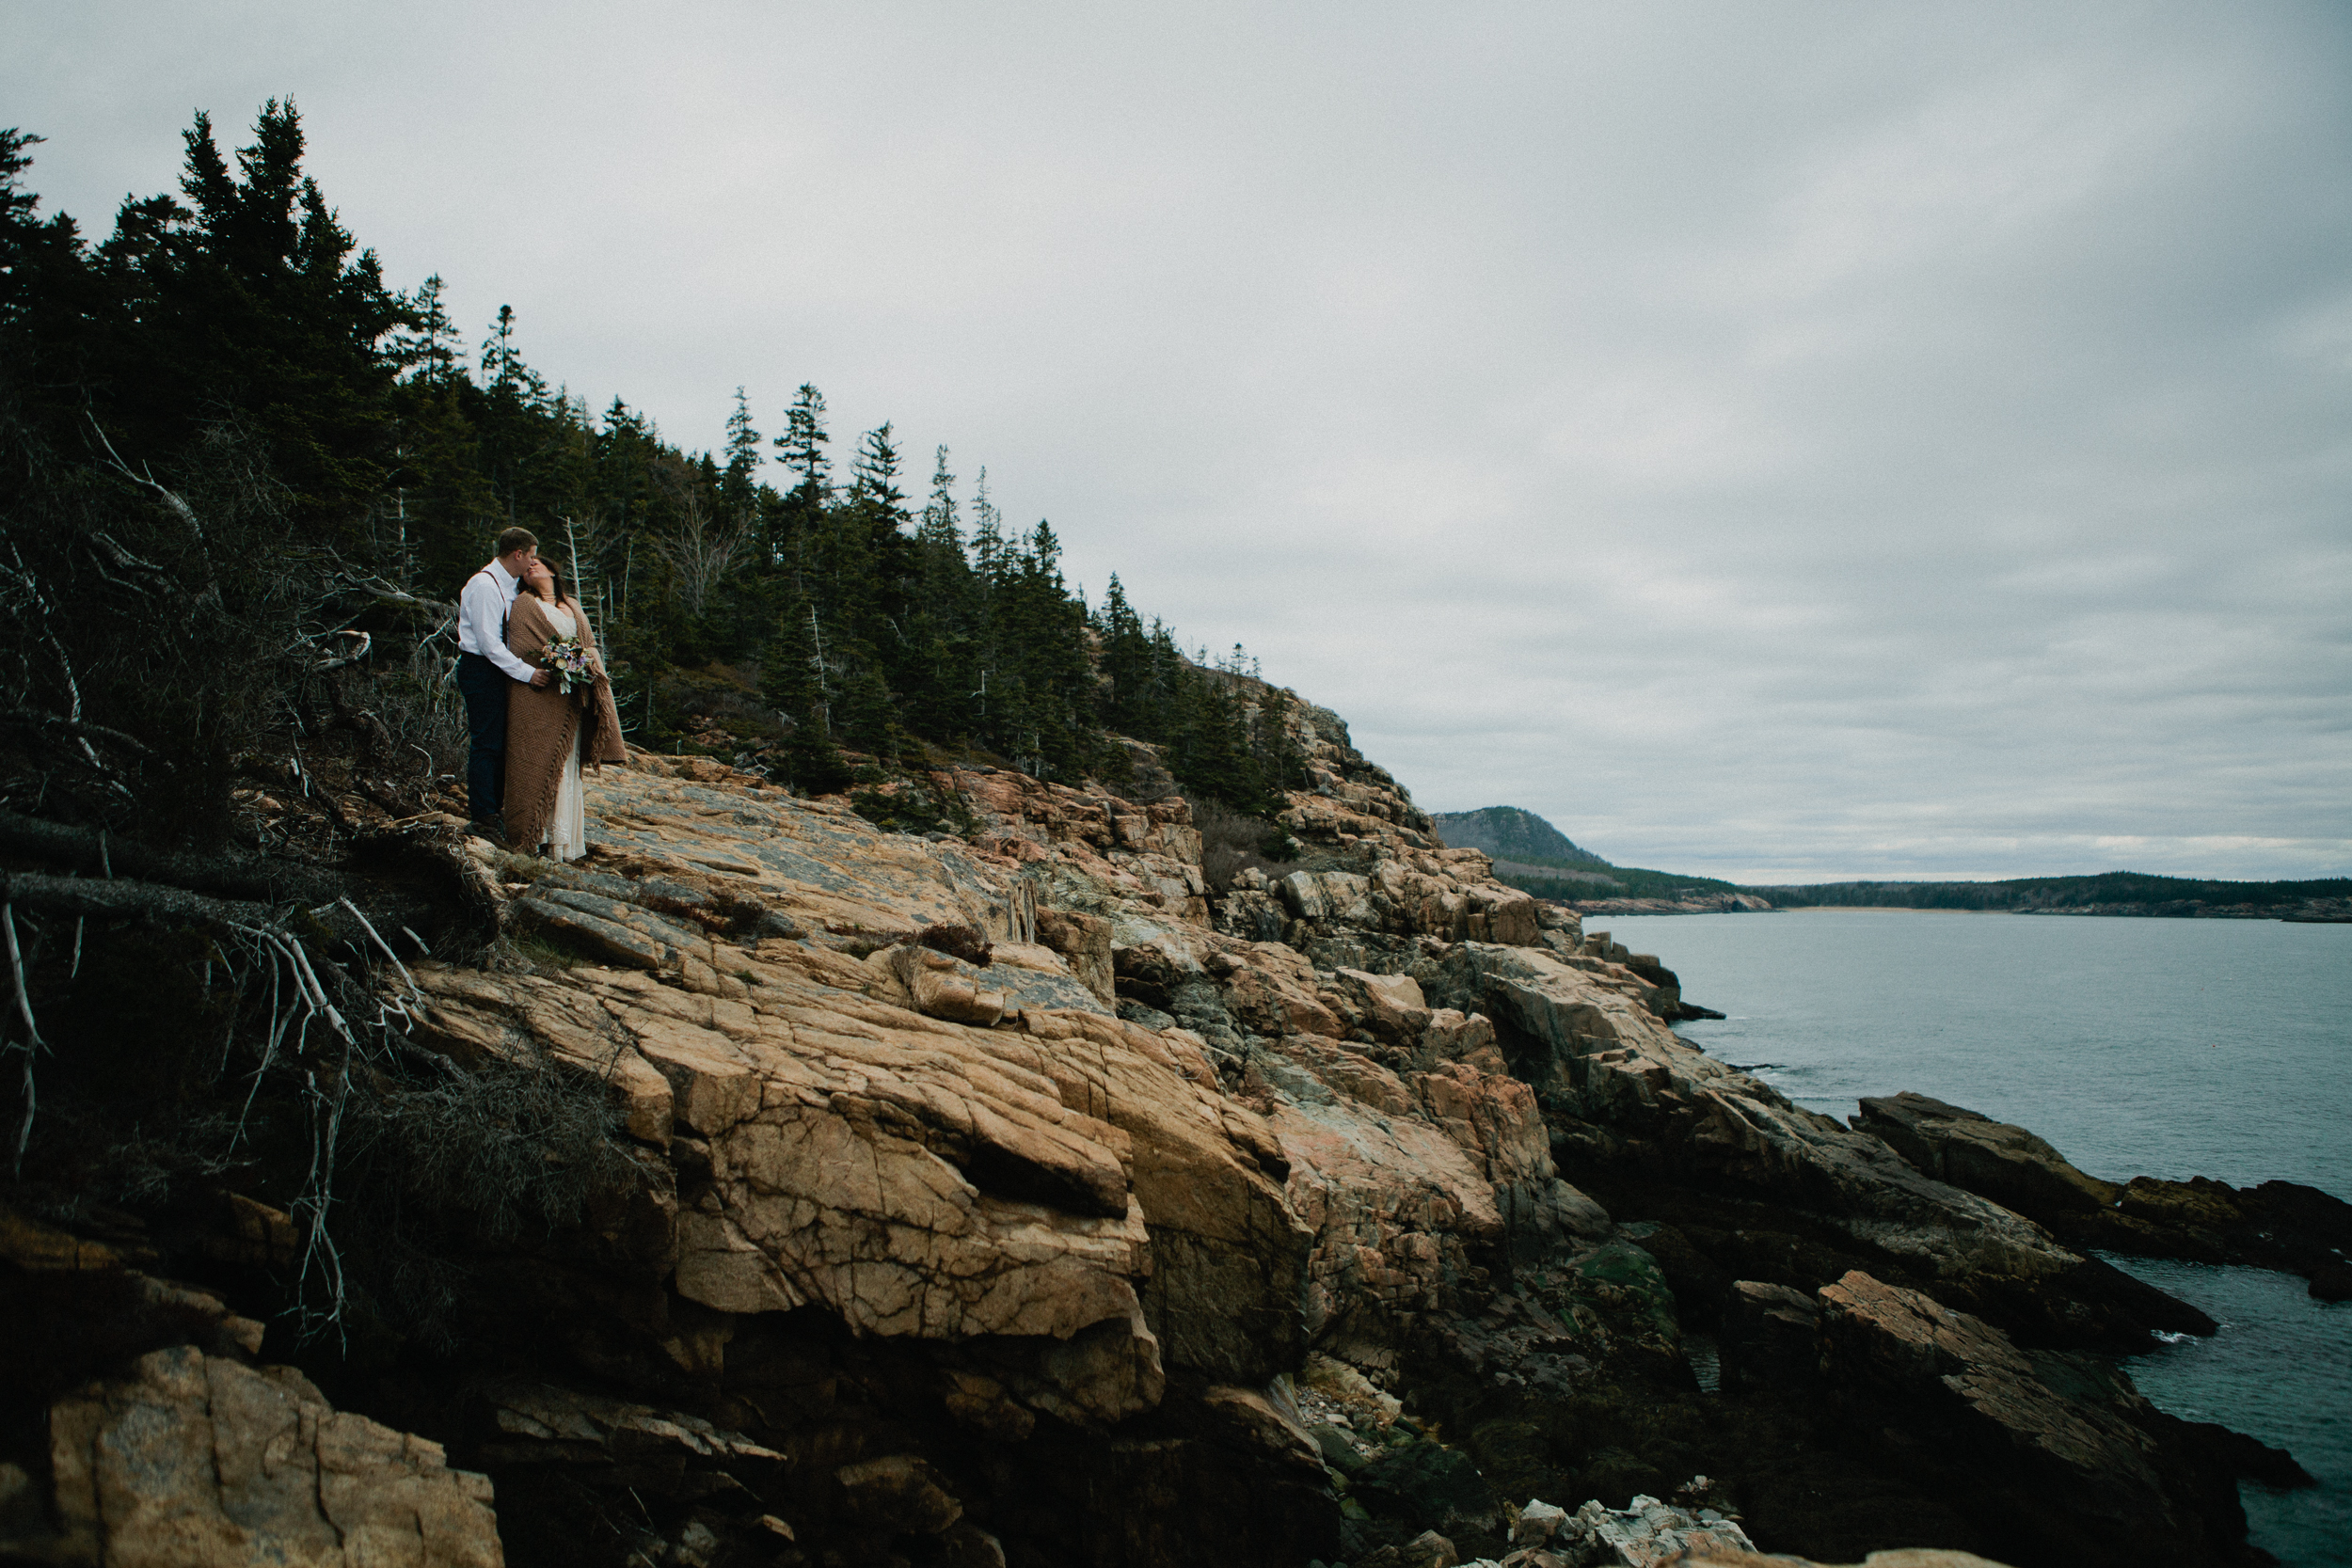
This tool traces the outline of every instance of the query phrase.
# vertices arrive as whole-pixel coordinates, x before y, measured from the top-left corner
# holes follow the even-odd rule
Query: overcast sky
[[[264,97],[297,101],[322,188],[400,287],[438,271],[469,330],[512,303],[527,357],[600,409],[618,394],[691,449],[716,446],[739,383],[769,434],[802,381],[824,390],[840,450],[890,419],[920,486],[942,442],[967,488],[981,465],[1009,521],[1051,519],[1090,595],[1112,573],[1191,645],[1246,643],[1269,677],[1337,710],[1428,809],[1525,805],[1612,861],[1756,880],[2143,871],[2262,879],[2352,872],[2352,7],[2217,0],[2212,4],[1012,5],[119,3],[0,0],[0,121],[43,135],[33,188],[102,236],[120,198],[171,188],[194,110],[241,146]]]

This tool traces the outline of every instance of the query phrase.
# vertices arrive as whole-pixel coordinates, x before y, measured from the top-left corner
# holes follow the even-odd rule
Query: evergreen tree
[[[850,499],[851,506],[863,506],[895,531],[905,524],[909,517],[905,495],[898,486],[900,460],[894,439],[892,423],[888,421],[864,435],[855,462]]]
[[[558,433],[549,427],[557,407],[544,378],[524,360],[516,339],[516,317],[512,306],[502,304],[485,340],[478,365],[484,382],[470,414],[480,440],[483,464],[495,497],[496,519],[501,526],[540,518],[549,509],[543,495],[548,459],[556,450]]]
[[[526,522],[569,561],[596,612],[641,740],[659,744],[683,725],[693,686],[675,672],[762,652],[763,693],[791,726],[785,770],[798,787],[833,789],[846,783],[834,734],[887,757],[918,741],[979,745],[1059,779],[1121,765],[1104,727],[1163,745],[1187,789],[1263,810],[1302,775],[1285,696],[1263,693],[1245,655],[1190,663],[1165,625],[1142,617],[1115,576],[1096,614],[1065,578],[1052,528],[1009,533],[980,470],[967,508],[942,446],[918,515],[910,510],[891,424],[861,437],[845,488],[834,484],[822,394],[803,383],[773,441],[762,441],[742,388],[713,451],[685,451],[618,398],[598,418],[527,363],[512,307],[501,308],[476,358],[463,355],[439,275],[397,296],[301,170],[302,136],[292,106],[271,103],[232,161],[197,117],[179,194],[125,202],[104,245],[85,247],[70,217],[41,218],[23,179],[36,137],[0,131],[0,416],[47,422],[49,449],[85,449],[89,418],[128,459],[166,476],[199,468],[223,438],[255,450],[265,484],[292,487],[289,546],[326,549],[437,598],[453,594],[508,520]],[[762,453],[772,449],[785,478],[763,483]]]
[[[413,325],[394,335],[393,353],[398,363],[415,379],[436,388],[447,387],[462,373],[458,365],[456,326],[443,301],[444,280],[436,272],[406,300]]]
[[[388,335],[414,321],[405,301],[385,287],[374,252],[360,250],[301,167],[304,141],[294,104],[267,102],[231,175],[202,113],[184,135],[183,204],[165,197],[126,204],[96,264],[113,299],[105,329],[90,336],[91,372],[107,388],[99,417],[121,449],[157,454],[190,447],[203,429],[230,420],[262,441],[278,483],[288,487],[306,536],[356,550],[362,546],[361,518],[383,490],[397,440],[388,399],[399,367]]]
[[[479,367],[487,391],[494,397],[505,396],[524,407],[536,409],[547,402],[548,390],[544,379],[525,363],[515,341],[516,313],[510,304],[501,304],[483,346]]]
[[[81,399],[70,396],[42,399],[40,388],[65,389],[87,382],[100,343],[119,330],[119,300],[90,263],[74,220],[64,213],[39,219],[40,198],[24,188],[23,176],[33,161],[26,150],[45,139],[10,127],[0,131],[0,393],[28,423],[81,420]]]
[[[736,391],[736,408],[727,420],[725,448],[726,459],[721,491],[729,515],[747,528],[757,515],[757,471],[763,460],[760,434],[754,428],[744,389],[740,385]]]
[[[815,385],[803,383],[787,413],[787,430],[772,441],[780,452],[779,463],[797,478],[776,512],[766,545],[770,565],[787,569],[803,591],[808,587],[807,573],[812,569],[814,544],[833,498],[824,399]]]
[[[887,685],[881,673],[870,667],[861,671],[848,681],[840,705],[839,737],[850,746],[879,757],[894,755],[898,750],[897,708]]]
[[[834,793],[848,786],[850,772],[832,736],[830,725],[830,684],[819,617],[816,606],[803,596],[779,620],[763,659],[762,697],[792,726],[784,745],[782,764],[787,782],[806,795]]]
[[[797,478],[791,493],[803,506],[821,507],[830,502],[833,493],[830,460],[824,450],[831,440],[825,425],[826,406],[821,393],[814,385],[803,383],[787,413],[787,430],[772,442],[780,451],[779,462]]]

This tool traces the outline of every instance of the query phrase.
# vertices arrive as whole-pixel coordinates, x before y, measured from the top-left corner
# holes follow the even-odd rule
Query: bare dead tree
[[[712,591],[727,578],[738,557],[752,541],[748,520],[724,521],[711,515],[700,474],[683,460],[669,460],[656,467],[656,477],[675,508],[678,520],[666,535],[655,541],[655,547],[675,573],[681,600],[690,614],[701,614]]]

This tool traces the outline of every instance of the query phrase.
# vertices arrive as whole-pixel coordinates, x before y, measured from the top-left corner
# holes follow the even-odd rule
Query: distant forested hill
[[[1775,908],[1864,907],[2153,916],[2337,919],[2352,915],[2352,879],[2263,882],[2200,880],[2120,871],[2086,876],[1980,881],[1854,881],[1801,885],[1748,886],[1708,878],[1614,865],[1570,841],[1543,817],[1518,807],[1497,806],[1435,816],[1438,830],[1449,847],[1480,848],[1494,858],[1497,879],[1542,898],[1588,903],[1620,899],[1669,899],[1703,904],[1713,895],[1736,894],[1758,895]]]
[[[1747,888],[1780,908],[1862,907],[2002,911],[2028,912],[2101,912],[2165,915],[2297,913],[2309,908],[2317,913],[2352,901],[2352,879],[2260,882],[2201,880],[2121,871],[2087,876],[1956,882],[1859,881],[1826,884]]]
[[[1610,864],[1603,858],[1577,846],[1544,818],[1524,809],[1509,806],[1492,806],[1472,811],[1435,815],[1438,830],[1448,847],[1480,848],[1497,860],[1539,865],[1589,867],[1606,870]]]
[[[1735,892],[1733,885],[1717,879],[1617,865],[1572,842],[1543,817],[1520,807],[1492,806],[1472,811],[1435,815],[1438,831],[1448,847],[1479,848],[1492,857],[1497,879],[1539,897],[1567,901],[1633,897],[1651,898]]]

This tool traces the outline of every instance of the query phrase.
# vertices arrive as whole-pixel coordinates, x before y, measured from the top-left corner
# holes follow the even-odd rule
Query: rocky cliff
[[[1673,974],[1494,879],[1484,852],[1453,848],[1329,713],[1295,710],[1310,781],[1280,813],[1293,858],[1211,883],[1188,803],[1143,781],[1124,796],[977,766],[928,779],[967,831],[886,833],[835,800],[801,800],[714,761],[641,756],[591,781],[592,853],[569,867],[501,852],[440,818],[378,824],[361,859],[461,910],[481,941],[426,940],[373,970],[385,1028],[499,1139],[552,1105],[585,1106],[594,1137],[542,1148],[516,1182],[561,1166],[580,1197],[530,1224],[453,1226],[463,1251],[408,1261],[439,1293],[427,1327],[355,1291],[326,1334],[254,1321],[280,1307],[308,1219],[226,1164],[151,1215],[25,1189],[6,1230],[12,1310],[119,1352],[105,1376],[66,1386],[32,1366],[12,1374],[5,1527],[21,1557],[54,1561],[1137,1564],[1571,1560],[1526,1532],[1530,1498],[1592,1499],[1587,1545],[1698,1477],[1723,1542],[1848,1561],[1896,1545],[1977,1550],[2013,1563],[2247,1561],[2233,1477],[2284,1458],[2153,1412],[2100,1357],[2209,1322],[2080,1251],[2021,1196],[1921,1156],[1919,1142],[1814,1115],[1677,1038]],[[505,1199],[473,1178],[405,1199],[485,1213]]]

